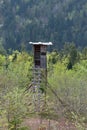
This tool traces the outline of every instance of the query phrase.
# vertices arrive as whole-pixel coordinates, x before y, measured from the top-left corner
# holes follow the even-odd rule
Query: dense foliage
[[[55,51],[48,53],[47,57],[48,61],[48,75],[47,88],[43,83],[43,88],[46,92],[46,106],[44,106],[40,114],[45,118],[53,119],[57,120],[62,117],[65,117],[71,121],[73,121],[78,129],[81,130],[85,127],[85,123],[87,123],[87,70],[87,57],[86,48],[81,52],[77,50],[74,44],[70,45],[66,44],[61,52]],[[13,53],[9,55],[6,55],[2,53],[0,55],[0,126],[2,130],[6,129],[11,130],[20,130],[22,129],[27,130],[27,127],[21,129],[22,125],[21,125],[25,118],[32,116],[35,116],[36,112],[35,114],[34,105],[32,99],[34,93],[32,93],[30,87],[29,89],[29,84],[31,84],[32,80],[32,63],[33,65],[32,57],[31,55],[23,51],[21,52],[17,51],[13,51]],[[37,99],[36,102],[38,103]]]
[[[30,105],[28,105],[32,102],[31,99],[31,93],[28,92],[27,94],[26,89],[29,85],[31,81],[32,73],[31,74],[32,64],[32,57],[26,53],[24,52],[21,53],[17,51],[16,51],[11,54],[13,55],[5,56],[0,54],[0,127],[2,130],[6,129],[11,130],[17,130],[22,129],[20,125],[23,120],[24,117],[29,114],[29,111],[31,111]],[[24,128],[23,128],[24,130],[26,129]]]
[[[29,48],[28,42],[31,41],[50,41],[54,43],[54,48],[61,48],[64,44],[66,42],[73,42],[79,47],[83,47],[87,45],[87,1],[85,0],[38,0],[20,0],[22,1],[16,0],[0,0],[0,43],[3,43],[6,49],[10,49],[9,48],[16,50],[14,49],[19,49],[24,45],[28,47]]]

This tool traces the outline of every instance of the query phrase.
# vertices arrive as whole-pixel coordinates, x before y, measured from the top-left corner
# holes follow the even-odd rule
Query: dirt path
[[[64,119],[59,120],[58,122],[53,120],[49,120],[36,118],[31,118],[33,119],[25,119],[24,124],[25,125],[29,127],[30,129],[31,130],[79,130],[77,129],[76,129],[75,125],[72,123],[71,123]],[[42,127],[42,129],[39,128]]]

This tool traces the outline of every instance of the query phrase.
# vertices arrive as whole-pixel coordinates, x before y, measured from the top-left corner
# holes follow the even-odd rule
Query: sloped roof
[[[52,45],[52,42],[29,42],[29,44],[38,45]]]

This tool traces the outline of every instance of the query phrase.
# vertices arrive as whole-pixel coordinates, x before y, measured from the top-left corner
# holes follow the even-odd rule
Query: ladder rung
[[[40,72],[33,72],[33,74],[38,74],[38,75],[42,73]]]
[[[42,80],[40,77],[35,78],[35,76],[32,80],[32,81],[35,80],[37,81]]]
[[[40,82],[32,82],[32,84],[40,84]]]

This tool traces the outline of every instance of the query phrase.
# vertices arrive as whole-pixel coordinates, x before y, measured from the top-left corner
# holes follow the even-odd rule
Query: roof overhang
[[[29,44],[36,45],[52,45],[52,42],[29,42]]]

